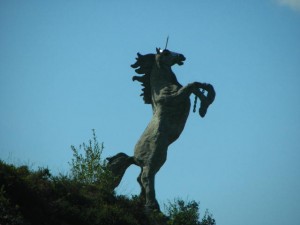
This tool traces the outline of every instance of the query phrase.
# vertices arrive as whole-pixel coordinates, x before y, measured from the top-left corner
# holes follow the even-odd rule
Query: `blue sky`
[[[137,52],[154,53],[156,47],[164,47],[166,38],[170,36],[169,49],[184,54],[187,59],[183,67],[174,66],[174,70],[180,83],[184,85],[192,81],[208,82],[214,85],[217,93],[216,99],[204,119],[191,112],[184,131],[179,140],[170,146],[167,161],[157,175],[156,182],[157,198],[161,205],[178,197],[185,199],[200,201],[201,213],[207,208],[212,212],[218,224],[229,225],[297,224],[300,207],[300,135],[300,62],[300,0],[262,0],[242,1],[234,0],[214,1],[208,0],[188,1],[27,1],[1,0],[0,8],[0,159],[14,163],[48,167],[53,173],[68,172],[72,154],[70,145],[77,146],[92,137],[91,129],[95,129],[100,142],[105,142],[104,158],[122,151],[132,156],[135,144],[151,118],[151,106],[143,104],[140,94],[140,85],[131,81],[134,71],[131,67]],[[128,170],[117,193],[129,195],[140,193],[136,178],[140,170],[132,165]]]

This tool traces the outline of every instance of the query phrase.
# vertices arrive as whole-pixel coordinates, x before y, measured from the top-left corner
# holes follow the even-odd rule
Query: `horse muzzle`
[[[179,54],[177,58],[177,62],[176,63],[180,66],[184,64],[184,61],[187,59],[183,56],[185,55]]]

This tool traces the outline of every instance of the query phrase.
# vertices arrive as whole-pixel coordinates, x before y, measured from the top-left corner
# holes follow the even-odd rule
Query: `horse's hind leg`
[[[141,171],[137,179],[137,181],[139,184],[141,188],[141,190],[140,197],[144,199],[146,198],[145,193],[145,189],[142,182],[142,177],[143,169],[141,166]]]
[[[151,170],[149,166],[144,166],[146,167],[143,167],[141,175],[141,182],[143,187],[145,191],[146,201],[146,205],[145,205],[147,210],[151,210],[155,209],[160,210],[159,207],[159,205],[155,197],[155,190],[154,186],[155,174]]]

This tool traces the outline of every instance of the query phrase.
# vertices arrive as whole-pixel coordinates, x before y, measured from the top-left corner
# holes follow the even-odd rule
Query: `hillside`
[[[198,204],[194,201],[187,203],[180,200],[173,204],[170,204],[167,216],[161,213],[155,213],[150,216],[145,214],[143,210],[143,202],[136,196],[129,197],[123,196],[118,196],[113,192],[108,191],[102,184],[84,184],[66,176],[52,176],[48,168],[41,168],[36,171],[32,171],[26,166],[15,167],[0,160],[0,224],[5,225],[98,225],[142,225],[159,224],[211,225],[215,224],[210,214],[206,214],[203,218],[201,222],[199,222]]]

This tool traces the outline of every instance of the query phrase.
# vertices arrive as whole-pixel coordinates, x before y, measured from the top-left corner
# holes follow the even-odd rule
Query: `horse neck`
[[[160,89],[164,88],[171,85],[181,86],[178,82],[175,75],[172,70],[171,67],[159,67],[156,65],[154,65],[152,69],[151,75],[150,78],[151,86],[152,90],[153,88],[157,90]]]
[[[175,75],[172,71],[170,67],[168,68],[163,68],[155,66],[154,66],[152,70],[150,78],[151,90],[152,106],[153,114],[155,114],[158,108],[162,107],[159,103],[161,99],[163,99],[168,96],[164,96],[178,91],[179,88],[183,86],[178,83],[178,82]],[[166,89],[163,92],[162,89]]]

